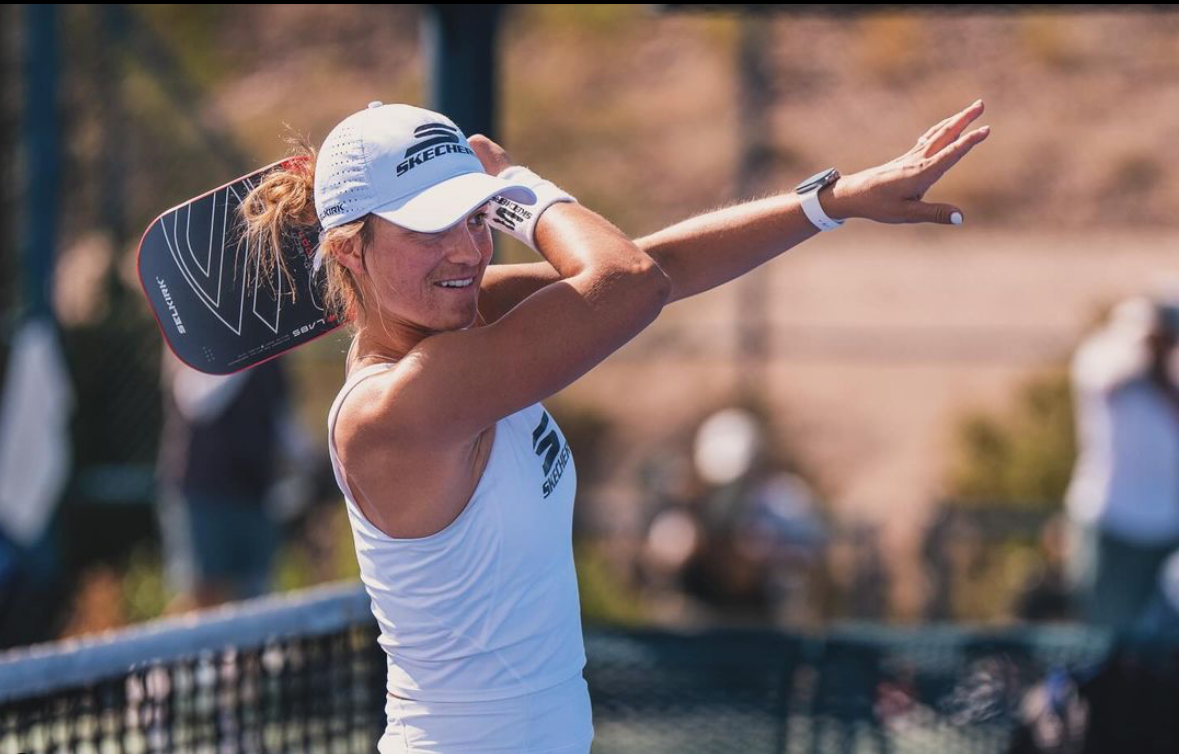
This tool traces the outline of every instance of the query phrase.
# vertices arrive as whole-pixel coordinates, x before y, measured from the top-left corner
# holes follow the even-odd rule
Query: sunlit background
[[[1173,247],[1179,180],[1169,156],[1179,122],[1179,17],[1141,11],[753,15],[680,6],[507,6],[500,21],[495,132],[515,160],[554,180],[635,238],[707,209],[779,191],[832,164],[847,174],[898,156],[930,125],[981,96],[993,135],[936,186],[929,199],[955,202],[967,213],[964,226],[885,226],[858,220],[808,241],[743,278],[667,308],[656,324],[547,404],[569,436],[578,468],[578,564],[587,618],[632,623],[687,624],[728,619],[807,627],[849,617],[894,622],[1015,620],[1020,592],[1054,563],[1040,531],[1060,509],[1075,454],[1067,366],[1072,351],[1115,301],[1150,291],[1176,269]],[[285,155],[284,123],[319,144],[334,124],[372,99],[431,107],[428,58],[422,44],[428,6],[73,6],[59,7],[54,135],[21,118],[34,79],[22,64],[30,42],[21,6],[4,6],[3,186],[3,362],[13,376],[13,348],[36,285],[46,283],[69,394],[58,495],[47,495],[45,525],[13,539],[24,570],[16,641],[42,640],[150,619],[166,606],[153,483],[160,428],[160,336],[134,272],[139,235],[160,212]],[[289,589],[357,573],[342,501],[322,472],[287,517],[276,587]],[[341,384],[345,338],[337,333],[282,357],[293,382],[300,423],[323,446],[327,408]],[[52,196],[28,197],[28,141],[51,136],[60,168]],[[501,238],[497,261],[531,261],[532,251]]]

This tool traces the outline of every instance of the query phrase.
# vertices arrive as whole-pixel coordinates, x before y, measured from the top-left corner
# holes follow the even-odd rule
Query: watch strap
[[[822,231],[829,231],[841,227],[846,220],[836,220],[829,217],[822,208],[818,198],[818,194],[822,187],[818,187],[799,194],[803,211],[811,222]]]

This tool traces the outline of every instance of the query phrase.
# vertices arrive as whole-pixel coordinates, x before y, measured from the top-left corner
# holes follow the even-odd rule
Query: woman
[[[698,216],[637,241],[526,168],[514,166],[502,148],[479,134],[467,139],[446,116],[415,107],[374,103],[337,125],[318,152],[304,144],[306,158],[266,178],[242,205],[263,270],[282,264],[274,246],[286,227],[319,219],[324,228],[319,255],[327,269],[329,304],[355,328],[345,382],[329,414],[329,449],[346,503],[361,571],[388,657],[388,724],[380,752],[587,752],[593,737],[571,536],[576,470],[563,434],[540,402],[573,382],[649,325],[666,305],[732,279],[851,216],[889,223],[962,221],[955,207],[921,202],[928,188],[988,133],[963,129],[983,111],[981,101],[930,128],[909,152],[884,165],[827,182],[804,199],[791,192]],[[537,249],[546,262],[488,266],[493,252],[489,221]]]

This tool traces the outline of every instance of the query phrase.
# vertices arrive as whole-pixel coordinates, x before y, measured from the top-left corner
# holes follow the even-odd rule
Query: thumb
[[[961,225],[964,220],[964,214],[958,207],[949,204],[917,202],[914,208],[915,222],[927,222],[939,224],[946,224]]]

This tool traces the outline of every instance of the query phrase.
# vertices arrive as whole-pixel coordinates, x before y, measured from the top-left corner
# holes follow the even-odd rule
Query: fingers
[[[889,165],[899,162],[910,178],[904,180],[907,197],[902,203],[895,220],[882,220],[886,222],[924,222],[959,225],[964,222],[964,213],[955,205],[923,202],[922,197],[931,186],[977,144],[986,139],[990,132],[990,126],[985,126],[963,134],[967,126],[984,111],[981,98],[961,111],[943,120],[926,131],[918,141],[917,146]],[[910,171],[915,165],[919,169],[915,172]]]
[[[482,134],[473,134],[467,140],[469,145],[484,167],[485,172],[491,175],[496,175],[501,171],[512,164],[511,159],[503,148],[495,142]]]
[[[917,144],[922,145],[926,143],[934,137],[954,116],[953,115],[944,119],[930,128],[918,139]]]
[[[990,126],[985,126],[965,134],[944,148],[931,159],[936,180],[960,160],[977,144],[986,139],[990,132]]]
[[[944,120],[929,130],[922,138],[925,143],[924,155],[928,156],[939,152],[948,144],[954,141],[970,123],[983,112],[984,108],[981,98],[968,107]]]
[[[931,161],[931,168],[922,174],[922,183],[926,188],[936,181],[972,149],[974,145],[986,139],[990,131],[989,126],[985,126],[963,135],[936,155]],[[910,205],[914,218],[913,222],[930,222],[940,224],[962,224],[965,215],[955,205],[923,202],[918,199]],[[924,195],[923,191],[918,196]]]

